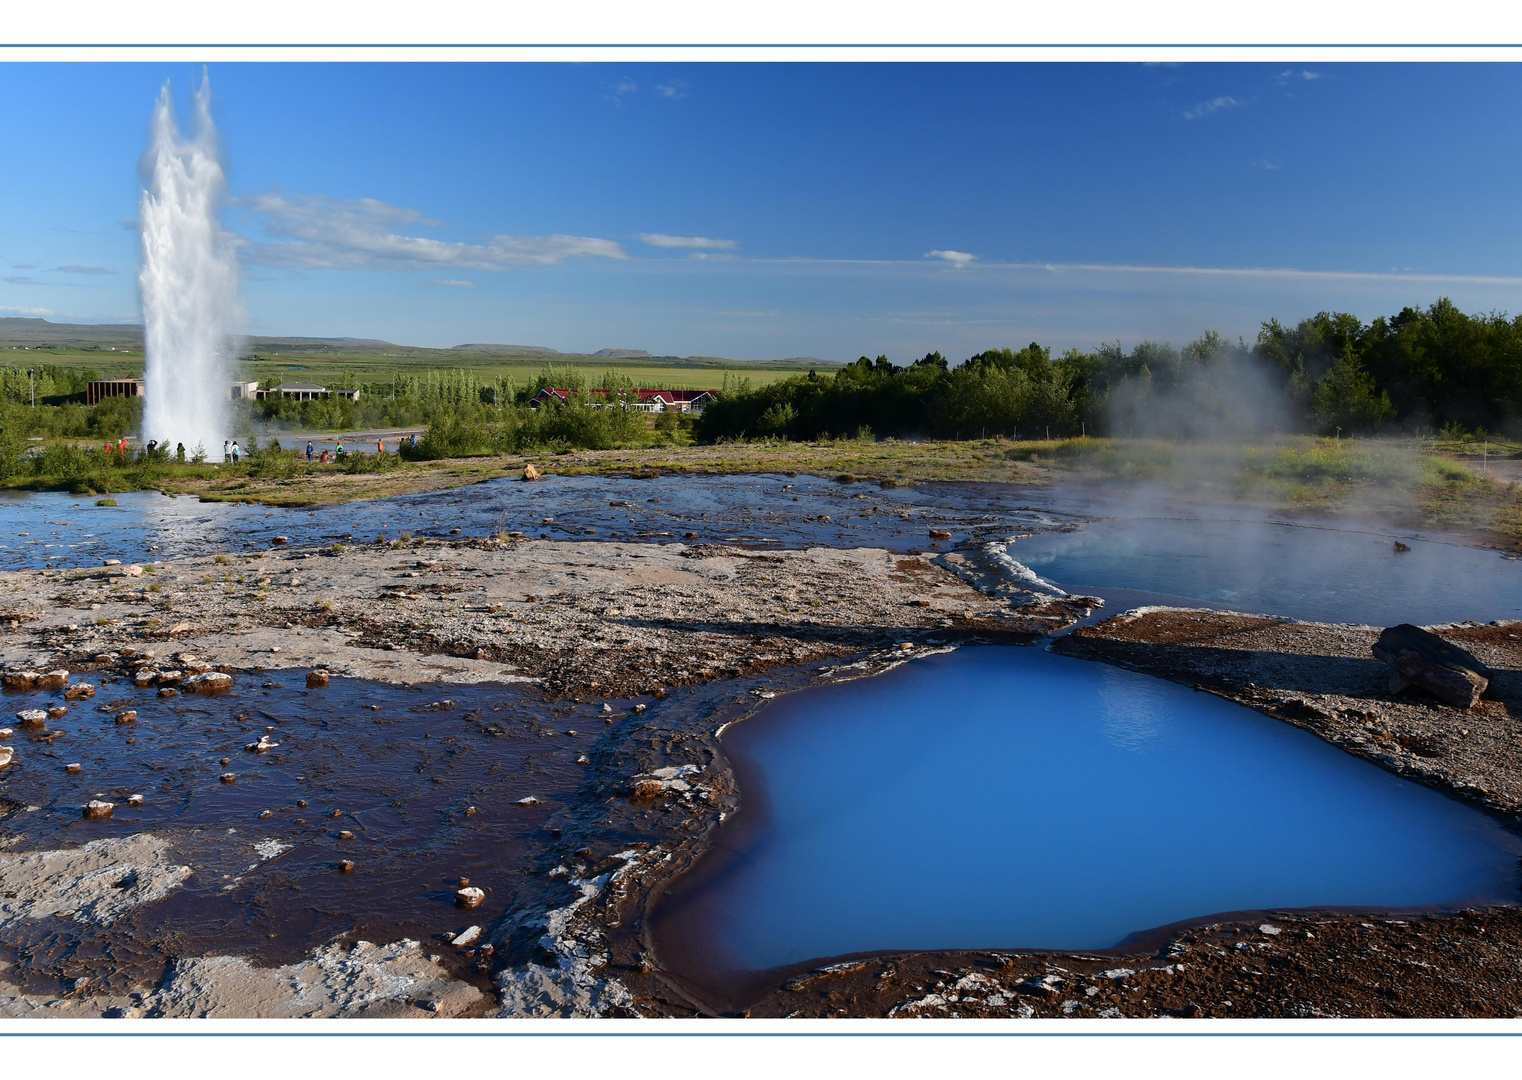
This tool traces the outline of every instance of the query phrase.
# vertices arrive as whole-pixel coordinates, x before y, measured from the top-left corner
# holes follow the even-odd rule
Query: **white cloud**
[[[1200,118],[1225,109],[1240,107],[1243,103],[1230,96],[1219,96],[1211,100],[1200,103],[1183,113],[1184,118],[1191,120]]]
[[[431,283],[439,286],[461,288],[473,288],[477,287],[477,283],[468,280],[448,279],[440,279]]]
[[[657,247],[671,249],[733,249],[738,246],[737,241],[696,236],[687,237],[656,233],[643,233],[638,236],[645,244]]]
[[[79,265],[75,264],[56,267],[59,272],[83,275],[114,275],[116,271],[102,267],[90,265]]]
[[[0,314],[25,317],[47,317],[55,314],[52,310],[39,307],[24,307],[0,306]]]
[[[398,232],[403,226],[432,224],[417,211],[394,206],[372,199],[342,200],[316,196],[283,197],[272,193],[239,198],[238,203],[258,218],[269,241],[242,241],[242,260],[263,265],[324,269],[409,269],[450,267],[459,269],[498,270],[516,266],[547,266],[582,257],[628,259],[620,244],[606,239],[563,235],[539,236],[498,236],[483,244],[446,241]]]
[[[687,84],[681,79],[672,79],[665,83],[659,83],[654,86],[654,90],[657,96],[672,99],[687,97]]]
[[[618,83],[611,87],[607,98],[620,106],[624,96],[637,93],[639,88],[637,84],[625,76]]]
[[[1294,69],[1288,69],[1280,73],[1278,80],[1281,85],[1293,80],[1298,79],[1304,81],[1314,81],[1321,77],[1320,73],[1307,70],[1302,70],[1297,73]]]
[[[1268,171],[1276,171],[1282,169],[1282,163],[1272,161],[1265,159],[1256,159],[1251,162],[1253,167]]]
[[[964,268],[978,259],[977,255],[948,249],[949,250],[933,250],[926,253],[923,257],[944,260],[959,269]]]

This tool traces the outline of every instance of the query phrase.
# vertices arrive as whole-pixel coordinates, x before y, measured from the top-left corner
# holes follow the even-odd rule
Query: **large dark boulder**
[[[1470,653],[1419,627],[1409,624],[1401,624],[1384,630],[1372,648],[1374,657],[1392,668],[1391,688],[1394,693],[1413,685],[1452,706],[1471,709],[1488,687],[1493,672]]]

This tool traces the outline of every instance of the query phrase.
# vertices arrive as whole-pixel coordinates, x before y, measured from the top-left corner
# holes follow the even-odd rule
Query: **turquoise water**
[[[722,830],[720,845],[657,911],[658,942],[709,971],[755,970],[862,951],[972,947],[1109,948],[1136,932],[1215,913],[1301,907],[1411,907],[1516,900],[1521,843],[1487,816],[1336,749],[1313,735],[1214,697],[1150,677],[1028,648],[986,647],[915,661],[881,677],[790,694],[723,735],[726,751],[738,764],[747,802]]]

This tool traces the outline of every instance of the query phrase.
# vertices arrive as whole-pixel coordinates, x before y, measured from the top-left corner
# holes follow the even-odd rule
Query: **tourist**
[[[306,445],[306,457],[309,463],[313,461],[314,455],[314,447],[313,443],[310,439]]]
[[[335,456],[340,458],[345,455],[345,450],[341,438],[336,440],[335,451],[334,449]]]
[[[230,444],[230,440],[224,440],[224,463],[225,463],[231,460]]]
[[[119,439],[117,451],[121,456],[125,457],[127,453],[127,436],[123,436]]]
[[[185,448],[183,442],[178,442],[176,448],[176,455],[177,461],[183,463],[185,460]]]
[[[236,465],[239,463],[239,459],[241,452],[238,442],[235,439],[231,444],[232,463]]]
[[[377,443],[377,454],[383,454],[384,452],[383,440],[378,438]]]

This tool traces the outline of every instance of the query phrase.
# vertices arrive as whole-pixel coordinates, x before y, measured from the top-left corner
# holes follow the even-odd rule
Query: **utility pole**
[[[396,394],[395,393],[396,376],[394,372],[392,378],[391,400],[394,402]]]
[[[31,408],[35,409],[35,388],[34,369],[29,368],[28,371],[30,390]]]

